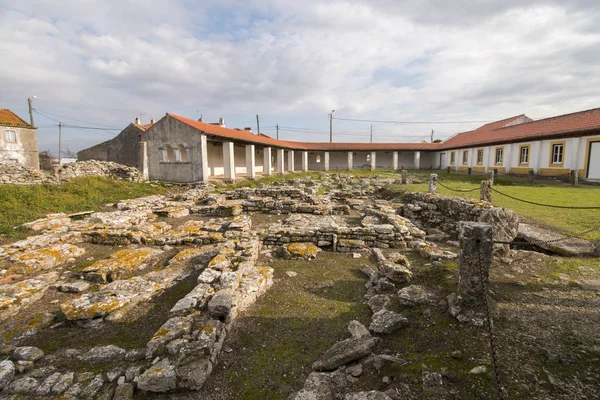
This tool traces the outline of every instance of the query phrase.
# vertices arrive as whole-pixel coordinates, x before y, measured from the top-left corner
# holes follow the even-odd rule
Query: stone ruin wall
[[[16,163],[0,163],[0,184],[13,184],[24,185],[47,184],[56,184],[64,182],[76,177],[89,176],[96,176],[109,177],[136,182],[143,182],[144,178],[137,168],[123,165],[112,162],[96,161],[91,160],[67,164],[60,167],[56,167],[53,173],[35,170]]]

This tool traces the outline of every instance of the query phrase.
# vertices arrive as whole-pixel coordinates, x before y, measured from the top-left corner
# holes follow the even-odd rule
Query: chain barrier
[[[531,245],[550,244],[556,243],[568,240],[573,239],[579,238],[587,234],[595,231],[600,230],[600,225],[596,226],[583,231],[576,234],[570,235],[555,239],[544,240],[520,241],[494,241],[493,244],[527,244]]]
[[[509,198],[526,203],[534,205],[553,208],[566,209],[600,209],[600,206],[565,206],[553,205],[535,202],[522,199],[509,195],[498,190],[492,187],[492,191]]]
[[[485,322],[487,330],[492,364],[494,376],[498,392],[498,396],[500,400],[504,400],[506,399],[503,388],[501,383],[500,372],[493,328],[493,321],[490,309],[489,301],[488,297],[489,287],[488,288],[489,283],[487,279],[484,279],[483,265],[481,257],[481,242],[477,250],[478,255],[479,275],[480,292],[482,297],[482,304],[484,305],[485,313]]]
[[[454,189],[447,186],[443,184],[438,180],[437,179],[437,184],[438,184],[444,188],[455,192],[459,192],[464,193],[476,191],[480,190],[480,188],[479,187],[472,189]]]

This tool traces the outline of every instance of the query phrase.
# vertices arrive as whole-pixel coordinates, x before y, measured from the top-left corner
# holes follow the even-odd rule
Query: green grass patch
[[[107,204],[126,199],[164,193],[166,189],[163,185],[130,182],[99,177],[81,177],[60,185],[0,185],[0,233],[12,238],[19,238],[27,235],[28,231],[21,229],[12,229],[16,226],[43,217],[49,213],[73,213],[91,210],[98,210]]]

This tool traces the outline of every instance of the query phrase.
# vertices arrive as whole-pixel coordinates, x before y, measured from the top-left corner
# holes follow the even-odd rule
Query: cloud
[[[523,113],[538,118],[599,106],[600,95],[593,89],[600,84],[600,30],[597,26],[600,10],[596,2],[523,1],[433,1],[351,0],[337,1],[232,0],[195,2],[147,0],[60,1],[35,0],[0,6],[0,53],[11,55],[0,64],[1,107],[9,107],[26,116],[25,98],[35,93],[37,109],[106,125],[123,127],[142,111],[147,119],[174,112],[192,117],[202,114],[212,121],[223,115],[231,126],[252,126],[257,112],[267,133],[275,123],[327,131],[327,114],[333,108],[340,117],[395,120],[492,120]],[[432,128],[443,136],[473,128],[473,124],[441,125],[426,126],[377,126],[381,140],[415,140],[414,135],[426,136]],[[66,135],[69,148],[77,150],[109,135],[76,132]],[[362,137],[347,136],[347,140],[367,141],[369,124],[334,121],[337,132],[365,132]],[[40,148],[55,147],[53,129],[40,130]],[[295,136],[288,132],[283,137],[291,139],[326,140],[324,135],[309,133]],[[50,125],[56,122],[39,117],[36,123]]]

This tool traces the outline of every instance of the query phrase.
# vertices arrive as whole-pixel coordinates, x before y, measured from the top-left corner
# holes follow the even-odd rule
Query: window
[[[317,154],[315,159],[316,163],[320,163],[321,161],[321,156]]]
[[[529,145],[525,145],[527,146],[521,146],[520,149],[520,153],[519,164],[523,165],[527,165],[529,161]]]
[[[462,156],[462,161],[463,165],[467,165],[468,163],[468,152],[466,149],[465,152],[464,150],[462,154],[463,158]]]
[[[16,132],[13,130],[5,130],[5,141],[8,143],[16,143]]]
[[[456,157],[456,152],[451,152],[450,163],[451,165],[455,165],[456,159],[455,161]]]
[[[371,158],[371,156],[372,155],[368,154],[366,156],[366,161],[367,163],[370,162]]]
[[[180,161],[183,162],[188,162],[188,158],[187,151],[186,147],[184,145],[180,144],[178,147],[180,155]]]
[[[564,161],[564,149],[565,145],[563,141],[559,143],[552,143],[551,146],[552,151],[551,152],[551,164],[554,165],[562,165]]]
[[[499,147],[501,148],[496,148],[496,157],[495,164],[498,165],[502,165],[503,163],[503,147]]]
[[[483,164],[484,156],[484,150],[482,149],[478,149],[477,154],[477,164]]]
[[[171,145],[167,144],[166,146],[165,144],[165,157],[164,162],[172,163],[175,161],[175,157],[174,150]]]

